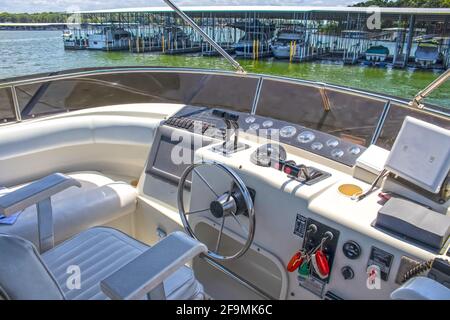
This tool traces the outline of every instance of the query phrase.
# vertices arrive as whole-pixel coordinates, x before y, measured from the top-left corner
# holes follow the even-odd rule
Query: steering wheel
[[[179,213],[186,232],[192,237],[200,241],[195,234],[189,223],[188,216],[203,212],[208,212],[214,217],[221,220],[220,229],[214,250],[208,249],[207,256],[217,260],[233,260],[239,258],[247,252],[253,242],[255,230],[255,215],[253,202],[251,194],[240,177],[231,169],[225,165],[219,163],[207,161],[203,161],[191,165],[185,170],[180,179],[178,186],[178,194],[177,196]],[[209,208],[186,212],[184,204],[184,191],[187,178],[191,173],[195,173],[196,175],[205,185],[214,196],[215,200],[211,202]],[[229,219],[234,220],[244,232],[246,239],[244,244],[240,247],[238,251],[230,255],[221,255],[219,251],[221,243],[224,226]],[[211,185],[199,171],[198,168],[205,166],[212,167],[226,173],[226,176],[230,178],[230,189],[223,193],[215,191]],[[239,216],[248,216],[248,230],[239,220]]]

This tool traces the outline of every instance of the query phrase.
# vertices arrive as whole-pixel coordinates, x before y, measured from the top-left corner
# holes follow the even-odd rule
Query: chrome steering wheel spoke
[[[194,168],[193,170],[197,175],[205,184],[209,189],[217,198],[219,197],[218,192],[217,194],[214,190],[204,177]]]

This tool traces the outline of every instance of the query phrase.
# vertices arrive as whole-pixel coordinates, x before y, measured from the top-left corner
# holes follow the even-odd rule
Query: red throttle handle
[[[322,279],[326,279],[329,276],[330,270],[328,261],[324,253],[320,250],[318,250],[312,257],[312,263],[315,271]]]
[[[290,272],[292,272],[296,271],[303,262],[304,261],[304,257],[303,253],[299,251],[300,252],[295,253],[291,259],[290,260],[287,266],[287,270]]]

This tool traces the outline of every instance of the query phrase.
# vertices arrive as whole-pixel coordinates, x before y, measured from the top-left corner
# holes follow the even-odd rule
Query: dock
[[[388,51],[382,62],[377,64],[400,68],[426,65],[430,67],[446,68],[450,67],[450,9],[408,8],[376,8],[350,7],[265,6],[197,6],[193,7],[181,7],[205,32],[239,58],[256,59],[272,57],[272,46],[277,40],[280,30],[295,32],[301,34],[302,40],[290,45],[288,60],[292,62],[301,62],[319,60],[327,60],[340,61],[345,64],[372,64],[367,58],[366,52],[372,47],[385,47]],[[149,7],[142,8],[82,11],[78,13],[84,21],[95,21],[96,27],[81,28],[73,32],[89,42],[92,33],[103,34],[105,39],[109,44],[109,50],[121,50],[144,54],[157,51],[166,54],[188,54],[197,53],[207,56],[217,55],[190,26],[185,24],[170,7]],[[436,41],[436,59],[425,63],[415,56],[417,49],[422,42],[430,38]],[[115,43],[117,29],[121,32],[127,45]],[[378,18],[379,25],[371,25],[371,21]]]

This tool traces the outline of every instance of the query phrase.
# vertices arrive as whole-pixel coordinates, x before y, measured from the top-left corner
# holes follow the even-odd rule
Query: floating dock
[[[194,7],[181,7],[200,27],[219,43],[223,44],[226,50],[244,58],[255,59],[270,57],[272,53],[271,47],[281,30],[286,33],[290,31],[301,34],[302,40],[290,45],[289,61],[298,62],[317,60],[332,60],[350,64],[366,63],[370,65],[366,53],[369,48],[376,46],[385,46],[389,52],[383,64],[401,68],[414,66],[421,67],[423,62],[418,63],[415,53],[423,38],[431,38],[437,41],[437,58],[432,61],[432,68],[448,68],[450,64],[450,9],[406,8],[320,7],[290,6],[196,6]],[[204,55],[215,55],[214,50],[208,46],[192,28],[188,25],[169,7],[140,8],[85,11],[79,12],[82,21],[93,22],[97,27],[77,30],[89,42],[89,34],[107,29],[124,30],[128,33],[127,37],[128,47],[116,46],[114,39],[104,39],[111,44],[110,49],[118,48],[136,53],[142,53],[158,51],[166,54],[200,53]]]

